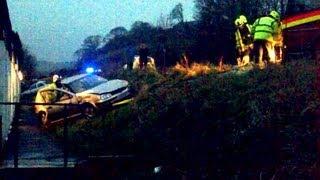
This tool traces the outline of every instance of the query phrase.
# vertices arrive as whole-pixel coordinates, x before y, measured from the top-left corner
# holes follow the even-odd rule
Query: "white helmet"
[[[58,81],[60,77],[56,74],[54,75],[53,75],[52,79],[53,83],[57,82]]]

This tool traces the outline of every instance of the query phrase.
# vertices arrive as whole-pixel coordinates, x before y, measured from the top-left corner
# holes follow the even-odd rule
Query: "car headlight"
[[[105,100],[110,98],[112,95],[113,94],[108,93],[106,94],[102,94],[100,97],[101,100]]]

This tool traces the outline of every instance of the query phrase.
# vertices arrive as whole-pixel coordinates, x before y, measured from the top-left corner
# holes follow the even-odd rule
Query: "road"
[[[21,115],[19,120],[18,131],[18,167],[32,168],[39,167],[64,167],[64,160],[63,145],[62,140],[59,140],[54,137],[45,129],[39,126],[39,124],[36,118],[33,114],[31,110],[25,107],[22,107],[20,112]],[[14,167],[14,150],[15,144],[14,139],[12,135],[10,135],[7,142],[7,146],[5,148],[5,154],[4,161],[1,168],[7,168]],[[72,167],[76,164],[77,160],[72,154],[68,158],[68,167]]]

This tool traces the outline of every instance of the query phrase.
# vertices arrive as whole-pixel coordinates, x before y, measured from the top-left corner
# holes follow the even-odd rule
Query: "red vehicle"
[[[283,33],[284,40],[285,54],[290,57],[296,57],[300,58],[310,54],[318,60],[320,60],[320,8],[314,10],[297,14],[286,18],[282,21]]]

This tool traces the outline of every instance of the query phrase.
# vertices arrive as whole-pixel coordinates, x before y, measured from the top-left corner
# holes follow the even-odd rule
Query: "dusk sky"
[[[22,41],[39,60],[58,61],[71,61],[73,58],[73,54],[81,45],[84,39],[91,35],[99,35],[104,36],[113,28],[119,26],[124,26],[129,30],[134,21],[138,20],[148,22],[155,25],[161,13],[164,14],[169,14],[173,7],[180,2],[183,4],[184,12],[184,16],[186,20],[193,20],[194,5],[193,0],[7,0],[13,29],[18,32]]]

